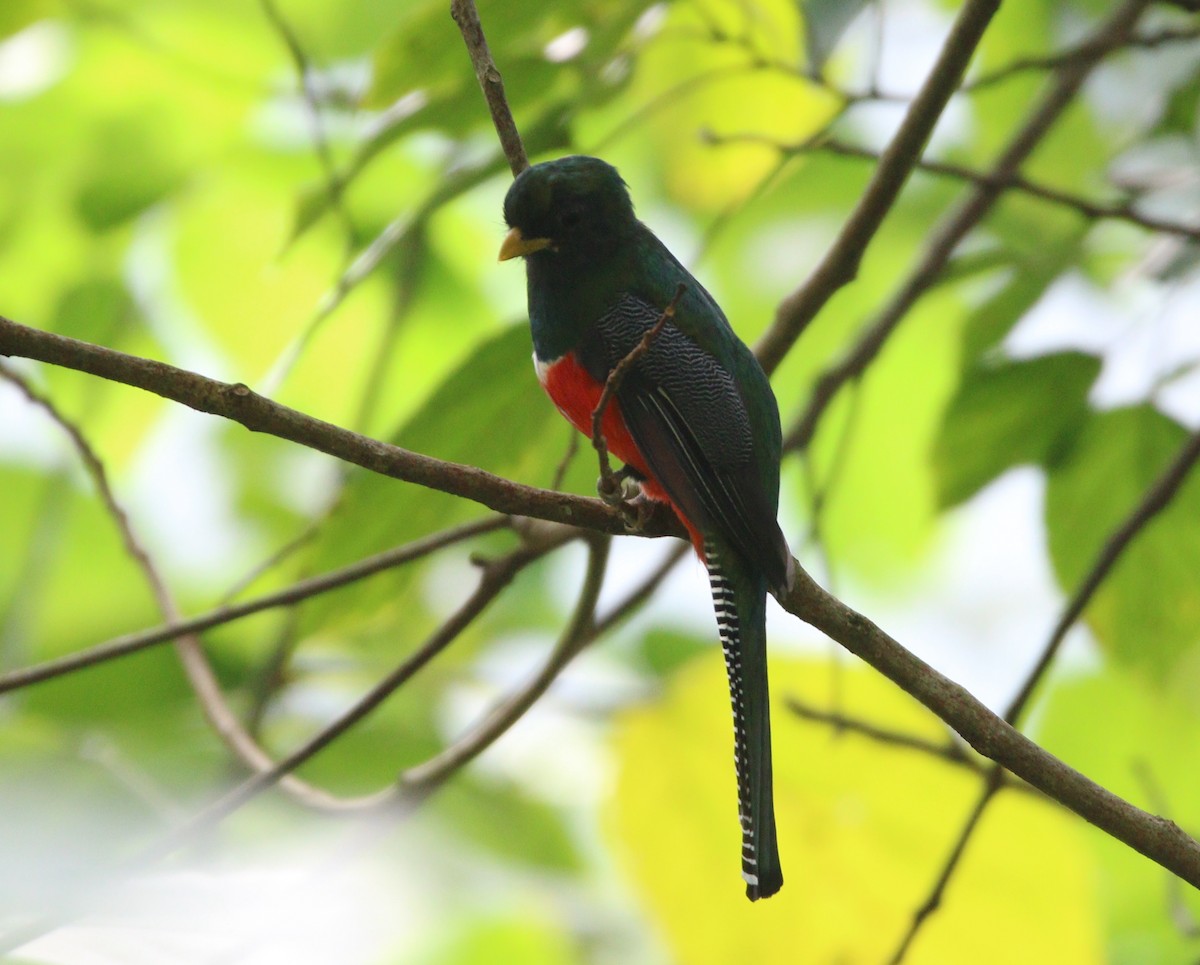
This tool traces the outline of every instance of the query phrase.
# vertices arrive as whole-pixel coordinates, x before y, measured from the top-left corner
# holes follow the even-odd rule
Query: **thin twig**
[[[38,392],[20,375],[8,366],[0,362],[0,375],[20,390],[30,402],[42,409],[69,437],[95,486],[101,501],[117,530],[126,552],[143,575],[164,618],[175,623],[179,617],[178,607],[155,563],[137,536],[128,515],[118,501],[112,489],[105,466],[78,426],[64,415],[50,399]],[[228,704],[198,636],[194,633],[177,634],[175,647],[186,677],[211,728],[236,758],[252,771],[268,769],[273,763],[270,757],[243,726]],[[284,786],[287,792],[309,806],[321,808],[336,806],[337,797],[302,780],[289,777]]]
[[[562,538],[524,544],[501,558],[481,565],[479,583],[465,602],[415,651],[368,692],[362,698],[267,771],[255,773],[150,846],[113,869],[113,876],[128,874],[158,862],[191,843],[260,794],[274,786],[368,716],[390,696],[450,645],[500,594],[526,566],[562,544]],[[89,899],[82,889],[59,897],[59,910],[0,936],[0,956],[18,948],[81,913]],[[403,800],[398,782],[372,794],[345,801],[345,810],[378,810]]]
[[[1095,41],[1091,40],[1052,54],[1019,58],[1004,66],[982,75],[963,86],[963,92],[976,92],[1018,74],[1035,70],[1051,70],[1058,69],[1091,54],[1095,48]],[[1125,49],[1154,49],[1168,44],[1189,42],[1200,39],[1200,27],[1165,28],[1152,32],[1133,35],[1121,46]]]
[[[263,725],[271,700],[286,685],[288,665],[297,648],[302,610],[298,605],[291,605],[284,614],[267,656],[250,680],[248,705],[244,717],[246,730],[257,738],[261,735]]]
[[[314,82],[314,70],[298,36],[276,5],[275,0],[260,0],[264,13],[279,34],[291,57],[298,76],[311,128],[313,148],[324,175],[326,191],[330,206],[341,220],[347,236],[347,243],[352,243],[357,233],[353,220],[344,203],[343,182],[339,177],[322,121],[320,100]]]
[[[1054,84],[1010,141],[986,179],[974,184],[966,199],[935,228],[918,264],[847,354],[818,377],[808,404],[783,441],[785,450],[805,449],[811,441],[821,417],[843,386],[864,372],[915,303],[941,276],[958,245],[990,211],[1004,189],[1065,110],[1070,106],[1090,73],[1101,58],[1100,47],[1093,47],[1091,55],[1056,72]],[[1128,0],[1094,35],[1104,50],[1121,44],[1149,0]],[[888,161],[886,151],[879,168]]]
[[[774,323],[756,346],[756,353],[768,374],[777,367],[806,326],[837,291],[856,277],[862,257],[914,168],[939,118],[959,85],[972,56],[999,5],[999,0],[968,0],[961,8],[934,66],[886,150],[868,186],[833,245],[802,286],[784,299],[777,308]]]
[[[502,78],[491,56],[473,0],[451,0],[451,14],[461,32],[486,101],[503,150],[514,177],[530,166],[527,155],[505,96]]]
[[[609,373],[591,419],[592,427],[591,438],[598,455],[600,471],[600,481],[597,485],[603,496],[616,496],[620,488],[614,477],[609,460],[607,443],[602,427],[603,419],[612,400],[632,366],[645,354],[670,320],[674,317],[677,306],[687,289],[685,283],[679,283],[674,295],[653,325]]]
[[[561,490],[564,481],[571,464],[578,452],[580,434],[573,426],[569,426],[568,441],[564,454],[556,468],[549,489],[556,491]]]
[[[1133,541],[1169,503],[1200,458],[1200,431],[1190,437],[1167,467],[1146,492],[1140,502],[1105,542],[1091,568],[1072,596],[1058,621],[1037,662],[1005,713],[1005,719],[1016,726],[1033,694],[1055,657],[1069,629],[1081,615],[1099,587]]]
[[[323,515],[318,518],[307,522],[301,532],[289,539],[237,579],[222,595],[217,604],[223,606],[229,604],[265,575],[288,559],[315,539],[326,517]]]
[[[82,651],[32,666],[0,675],[0,694],[12,691],[139,651],[190,633],[197,633],[270,609],[290,605],[350,584],[387,569],[402,565],[463,540],[502,528],[510,523],[505,517],[490,517],[483,520],[463,525],[380,553],[340,569],[301,581],[283,589],[237,605],[223,606],[189,619],[176,621],[167,625],[120,636]]]
[[[925,737],[893,730],[876,725],[862,719],[835,712],[827,711],[808,704],[793,696],[784,699],[788,710],[802,719],[827,725],[837,732],[853,733],[888,746],[914,750],[958,766],[964,766],[977,773],[983,773],[985,769],[980,763],[980,759],[968,753],[964,745],[950,737],[943,741],[935,741]]]
[[[415,794],[422,799],[489,747],[515,724],[546,691],[566,665],[594,638],[596,605],[603,583],[611,539],[605,535],[588,539],[589,553],[588,564],[579,598],[572,616],[540,671],[526,684],[493,709],[466,734],[433,758],[404,772],[399,780],[405,794]]]
[[[1130,199],[1107,204],[1098,202],[1044,185],[1014,171],[1004,179],[995,172],[981,172],[962,165],[947,162],[922,160],[918,166],[920,170],[933,174],[951,177],[974,184],[1016,190],[1063,207],[1069,208],[1090,219],[1120,220],[1153,231],[1176,235],[1200,242],[1200,226],[1189,225],[1137,211]],[[834,140],[830,140],[816,145],[817,149],[843,156],[874,160],[878,158],[878,152]]]
[[[261,386],[263,394],[270,394],[281,384],[320,330],[346,300],[380,265],[397,247],[415,245],[429,218],[444,205],[502,170],[505,164],[504,156],[498,150],[479,161],[452,168],[414,209],[404,213],[385,226],[342,272],[330,290],[323,295],[312,316],[271,367]],[[553,105],[526,127],[526,140],[538,151],[566,144],[562,111]],[[340,190],[344,191],[375,154],[371,153],[354,161],[340,179]]]
[[[1003,785],[1003,770],[993,767],[988,773],[986,783],[967,819],[964,823],[937,878],[926,899],[915,911],[908,928],[889,960],[888,965],[900,965],[925,922],[940,908],[948,883],[960,864],[966,848],[981,820],[990,802]]]
[[[690,550],[690,543],[680,542],[671,548],[657,567],[619,603],[614,604],[608,612],[598,618],[595,629],[596,638],[602,636],[629,617],[646,603],[666,578]]]

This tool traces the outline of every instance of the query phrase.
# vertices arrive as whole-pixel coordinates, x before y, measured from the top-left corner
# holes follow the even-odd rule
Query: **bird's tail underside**
[[[742,830],[742,868],[747,897],[752,901],[774,895],[783,884],[774,818],[765,626],[767,582],[762,575],[751,572],[733,551],[708,540],[705,551],[720,638],[724,652],[733,711],[739,816]]]

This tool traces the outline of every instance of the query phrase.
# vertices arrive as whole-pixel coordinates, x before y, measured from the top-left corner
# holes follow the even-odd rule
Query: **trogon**
[[[765,629],[766,594],[785,592],[791,579],[791,555],[777,522],[781,430],[777,404],[763,369],[734,331],[714,299],[635,215],[628,189],[616,169],[596,157],[570,156],[529,167],[516,178],[505,198],[504,214],[509,230],[500,250],[500,260],[524,256],[535,365],[539,381],[564,416],[590,438],[593,414],[609,375],[634,349],[670,305],[675,311],[643,353],[627,366],[600,424],[609,450],[624,462],[647,498],[668,503],[677,514],[708,571],[732,699],[743,875],[750,900],[772,896],[783,885],[774,818]]]

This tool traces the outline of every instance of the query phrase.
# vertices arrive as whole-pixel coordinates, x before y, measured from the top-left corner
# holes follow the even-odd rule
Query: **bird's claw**
[[[653,513],[652,501],[647,498],[641,490],[640,484],[633,470],[626,467],[617,472],[599,477],[597,481],[597,491],[600,499],[618,511],[624,519],[626,526],[630,531],[637,532],[643,529]]]

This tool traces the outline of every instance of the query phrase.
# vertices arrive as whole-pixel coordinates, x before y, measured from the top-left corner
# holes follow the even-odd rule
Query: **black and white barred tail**
[[[733,713],[739,818],[742,832],[742,871],[749,900],[772,896],[783,884],[777,845],[773,801],[770,730],[765,631],[766,579],[760,574],[750,573],[736,556],[711,541],[705,541],[705,553],[717,623],[725,659]]]

